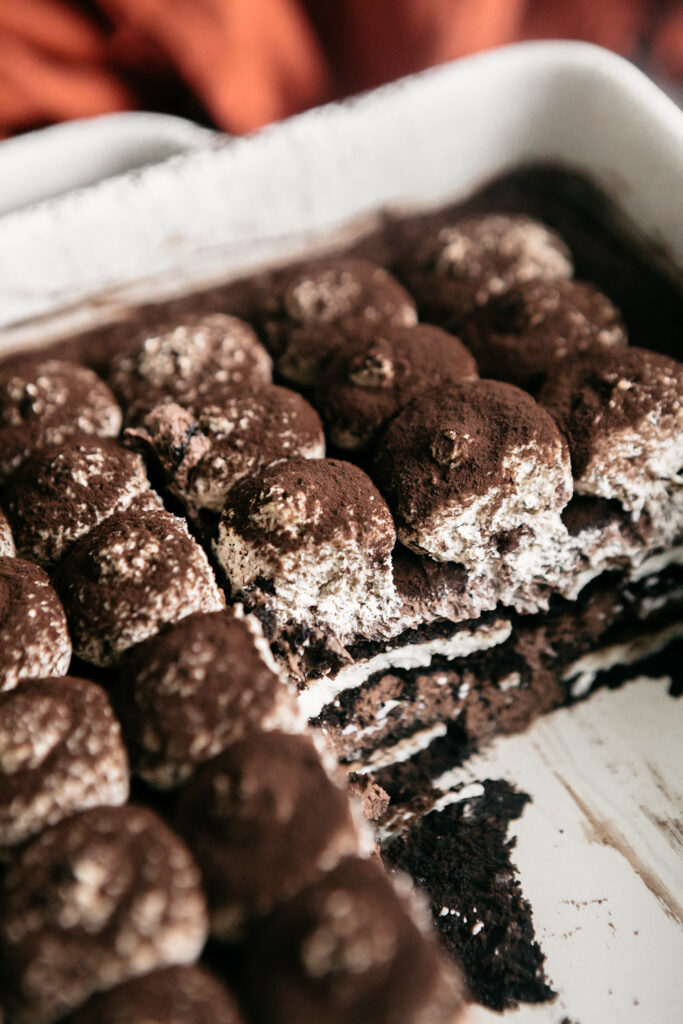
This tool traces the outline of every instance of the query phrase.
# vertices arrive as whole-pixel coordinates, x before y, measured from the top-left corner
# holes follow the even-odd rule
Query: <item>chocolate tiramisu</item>
[[[683,635],[683,373],[663,323],[663,353],[643,346],[647,315],[632,301],[633,281],[644,282],[640,304],[680,325],[681,299],[670,284],[610,242],[593,261],[567,217],[536,218],[514,189],[490,190],[459,208],[387,223],[348,252],[327,255],[143,310],[32,356],[12,356],[0,365],[0,850],[7,863],[0,900],[0,1007],[14,1024],[158,1022],[444,1024],[462,1019],[467,998],[496,1007],[552,997],[527,905],[517,885],[504,830],[527,799],[499,781],[456,796],[447,789],[448,769],[497,734],[520,731],[541,714],[586,696],[609,674],[659,655]],[[476,868],[450,877],[443,857],[476,858]],[[435,923],[405,874],[429,888]]]

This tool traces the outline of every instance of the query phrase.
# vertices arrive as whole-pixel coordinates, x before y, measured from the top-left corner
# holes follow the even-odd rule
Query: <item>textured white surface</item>
[[[667,694],[668,681],[639,678],[617,692],[601,691],[591,700],[542,718],[524,735],[499,739],[485,752],[452,774],[452,783],[470,785],[484,779],[504,778],[531,795],[533,801],[510,830],[518,838],[512,859],[519,869],[523,892],[533,907],[536,934],[547,957],[547,972],[559,995],[555,1003],[508,1012],[504,1018],[515,1024],[558,1024],[565,1017],[584,1024],[679,1024],[683,996],[683,866],[681,860],[683,794],[681,764],[682,706]],[[472,1014],[473,1024],[492,1024],[502,1018],[477,1007]]]

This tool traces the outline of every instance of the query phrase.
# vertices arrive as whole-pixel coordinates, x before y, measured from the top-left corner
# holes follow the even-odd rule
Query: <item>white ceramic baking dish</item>
[[[456,62],[368,94],[352,102],[316,109],[246,139],[223,140],[216,137],[184,154],[0,218],[0,329],[73,307],[97,295],[99,315],[106,315],[105,299],[114,304],[130,293],[153,295],[241,272],[326,243],[339,232],[353,230],[383,207],[419,208],[464,196],[483,181],[522,161],[557,160],[585,171],[617,200],[624,212],[643,234],[662,243],[683,263],[683,116],[674,103],[629,63],[590,45],[551,42],[519,45]],[[5,346],[21,334],[4,337]]]
[[[0,351],[37,343],[76,325],[111,317],[128,301],[170,294],[282,260],[364,230],[383,207],[417,210],[466,196],[482,182],[521,162],[551,160],[585,172],[618,203],[626,219],[683,266],[683,113],[634,67],[602,50],[581,44],[546,43],[515,46],[439,68],[347,103],[315,110],[241,141],[194,136],[187,152],[121,176],[115,145],[102,165],[104,181],[86,188],[65,173],[60,184],[69,193],[0,217]],[[680,709],[666,694],[666,683],[641,680],[616,693],[602,693],[586,704],[546,717],[524,735],[498,741],[482,758],[461,770],[464,785],[485,777],[506,777],[528,791],[534,800],[514,828],[523,889],[533,904],[538,935],[548,958],[548,974],[560,993],[557,1003],[512,1011],[510,1020],[556,1024],[564,1017],[587,1024],[677,1024],[683,996],[680,985],[682,876],[676,818],[680,810]],[[22,143],[24,166],[30,167],[30,146],[45,164],[43,195],[56,191],[44,136]],[[53,135],[54,152],[63,154],[69,137]],[[498,1016],[475,1009],[475,1020],[497,1020]]]
[[[214,133],[181,118],[171,116],[137,112],[107,115],[69,122],[13,138],[3,143],[0,161],[0,216],[39,202],[151,164],[157,163],[205,143]]]

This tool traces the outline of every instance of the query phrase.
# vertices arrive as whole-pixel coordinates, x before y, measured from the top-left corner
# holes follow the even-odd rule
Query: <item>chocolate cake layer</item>
[[[406,759],[446,732],[447,724],[456,720],[466,737],[474,742],[525,728],[536,716],[589,693],[598,675],[616,665],[632,665],[658,652],[683,634],[683,569],[672,566],[632,584],[616,576],[595,581],[575,603],[558,598],[547,613],[533,616],[510,616],[498,643],[476,648],[477,628],[471,629],[472,650],[456,658],[435,651],[427,663],[413,667],[402,664],[399,656],[389,670],[379,670],[326,705],[311,724],[321,729],[341,759],[358,772]],[[457,631],[450,640],[458,641]]]

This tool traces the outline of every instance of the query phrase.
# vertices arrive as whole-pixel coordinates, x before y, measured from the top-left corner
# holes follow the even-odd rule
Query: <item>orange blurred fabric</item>
[[[321,102],[362,90],[449,59],[518,39],[559,37],[591,40],[642,62],[653,73],[683,79],[683,0],[321,0],[0,0],[0,136],[43,124],[110,111],[140,108],[172,111],[197,118],[229,132],[244,133]]]

